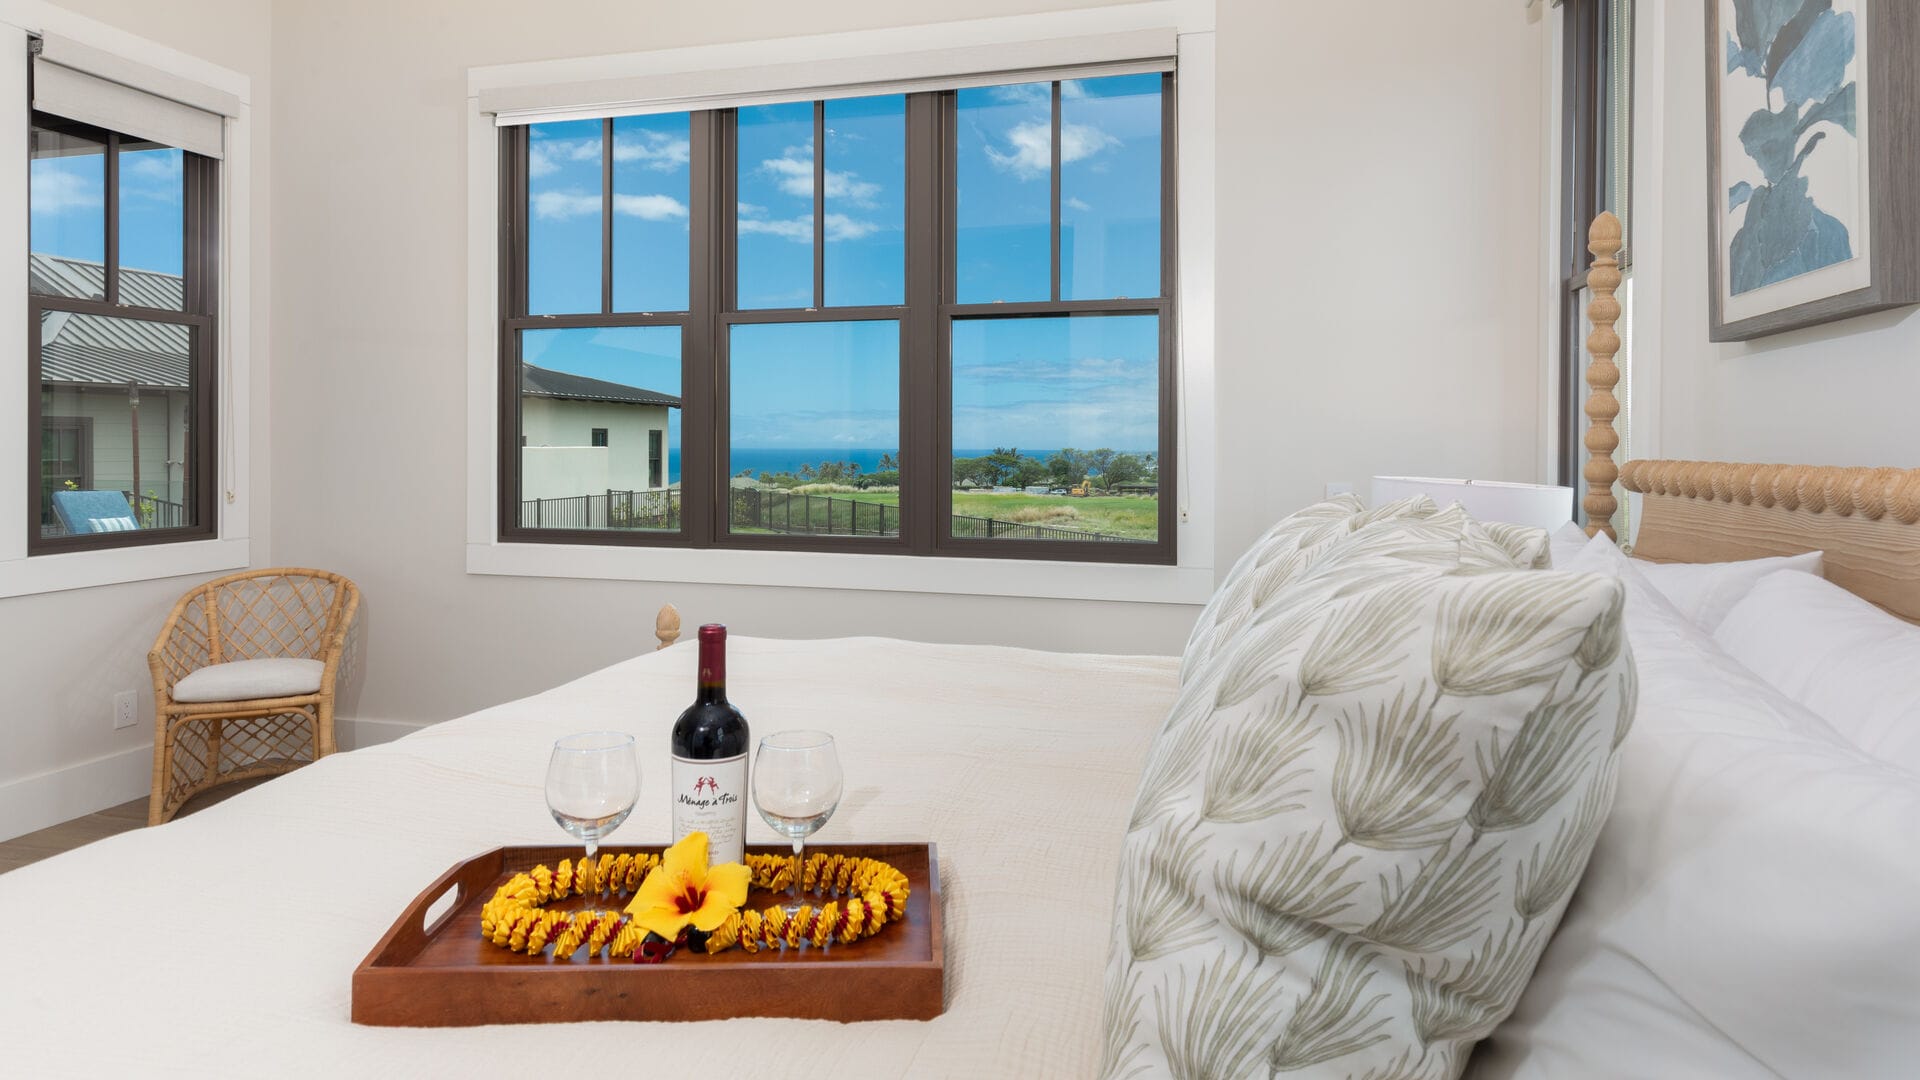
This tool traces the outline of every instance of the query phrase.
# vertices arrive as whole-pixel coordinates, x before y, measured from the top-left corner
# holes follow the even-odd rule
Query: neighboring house
[[[191,400],[188,329],[181,325],[49,310],[41,321],[41,498],[43,527],[53,524],[48,501],[51,491],[70,484],[76,488],[132,492],[159,501],[156,524],[182,524],[174,515],[185,500]],[[32,252],[29,257],[30,288],[39,293],[96,298],[105,295],[102,264]],[[127,302],[149,307],[179,309],[183,303],[181,276],[123,268],[119,284]]]
[[[682,407],[679,397],[630,386],[522,364],[522,500],[666,489],[672,473],[668,440],[668,410]]]

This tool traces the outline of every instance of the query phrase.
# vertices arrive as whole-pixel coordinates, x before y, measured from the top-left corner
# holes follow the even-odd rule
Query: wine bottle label
[[[732,758],[700,760],[672,756],[673,831],[675,843],[693,831],[705,831],[709,840],[709,860],[711,865],[743,862],[747,800],[747,755],[743,754]]]

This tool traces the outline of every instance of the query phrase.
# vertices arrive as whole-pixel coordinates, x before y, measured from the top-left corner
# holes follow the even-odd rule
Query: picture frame
[[[1709,337],[1714,342],[1741,341],[1920,302],[1920,169],[1920,63],[1920,5],[1906,0],[1707,0],[1706,14],[1709,289]]]

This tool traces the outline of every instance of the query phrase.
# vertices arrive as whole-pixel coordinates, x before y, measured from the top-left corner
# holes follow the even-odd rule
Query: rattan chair
[[[276,568],[234,574],[196,586],[176,603],[148,657],[155,690],[156,737],[149,825],[164,823],[193,795],[224,783],[289,771],[336,751],[334,714],[336,680],[351,652],[347,645],[360,597],[356,585],[338,574],[312,569]],[[321,661],[318,688],[310,692],[222,701],[176,701],[175,686],[195,672],[231,662],[282,658]],[[222,676],[245,669],[224,668]]]

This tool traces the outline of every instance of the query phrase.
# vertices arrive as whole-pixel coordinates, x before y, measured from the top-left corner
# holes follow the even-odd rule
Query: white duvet
[[[565,843],[545,808],[542,783],[551,740],[570,732],[611,728],[634,732],[642,749],[642,803],[611,844],[667,840],[664,776],[668,727],[692,694],[694,650],[684,646],[625,662],[546,693],[431,727],[401,741],[333,757],[174,823],[117,837],[0,876],[0,1074],[11,1076],[441,1076],[1066,1077],[1092,1074],[1098,1057],[1103,970],[1120,845],[1141,764],[1176,690],[1177,658],[1122,658],[863,639],[798,642],[732,639],[732,693],[759,735],[790,727],[825,728],[838,736],[849,792],[821,841],[931,840],[938,845],[946,923],[947,1013],[935,1021],[861,1024],[759,1019],[676,1025],[629,1023],[410,1029],[357,1027],[348,1021],[351,973],[408,902],[452,863],[502,843]],[[753,817],[748,839],[772,843],[774,835]]]

